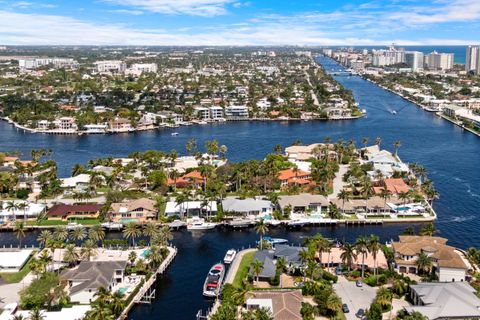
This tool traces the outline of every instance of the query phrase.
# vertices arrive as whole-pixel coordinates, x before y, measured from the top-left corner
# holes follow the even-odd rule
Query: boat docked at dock
[[[122,223],[108,222],[104,222],[106,223],[102,223],[101,226],[109,230],[121,230],[123,228],[123,224]]]
[[[211,268],[205,280],[203,288],[203,294],[205,297],[216,298],[220,293],[222,284],[225,273],[225,266],[221,263],[217,263]]]
[[[224,261],[225,264],[231,264],[233,261],[237,253],[238,252],[234,249],[231,249],[227,251],[223,261]]]
[[[263,237],[263,241],[267,242],[273,246],[277,245],[278,244],[287,244],[288,242],[288,240],[287,239],[277,238],[272,238],[268,236],[264,236],[266,237]]]
[[[211,222],[207,222],[202,218],[194,217],[194,218],[187,220],[187,230],[208,230],[212,229],[216,227],[216,224]]]
[[[255,222],[249,219],[247,219],[237,218],[230,221],[229,221],[227,225],[235,229],[240,228],[247,228],[253,226],[254,223]]]
[[[171,222],[170,221],[169,226],[168,224],[169,228],[177,230],[179,229],[187,226],[187,223],[183,221],[179,220],[175,220]]]

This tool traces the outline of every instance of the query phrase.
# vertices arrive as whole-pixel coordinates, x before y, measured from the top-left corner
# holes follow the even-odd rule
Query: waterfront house
[[[178,203],[174,201],[170,201],[166,203],[165,216],[202,216],[209,217],[217,214],[217,203],[214,201],[187,201],[182,203]]]
[[[129,200],[123,202],[117,203],[112,203],[109,212],[109,216],[112,221],[120,222],[124,223],[133,222],[138,222],[143,223],[147,221],[156,220],[158,217],[158,210],[156,207],[156,202],[150,199],[144,198],[139,199]]]
[[[90,175],[88,174],[80,174],[75,176],[67,178],[61,179],[60,178],[61,183],[61,187],[68,190],[72,190],[78,192],[83,192],[87,190],[89,186],[90,180]]]
[[[227,106],[225,109],[225,117],[229,120],[248,120],[249,117],[248,108],[247,106],[237,106],[231,105],[233,106]]]
[[[310,179],[311,177],[309,172],[304,171],[300,169],[286,169],[278,172],[278,178],[280,181],[282,187],[287,187],[285,186],[293,185],[306,186],[313,185],[313,183]]]
[[[335,146],[331,144],[327,144],[315,143],[317,144],[312,144],[304,146],[302,145],[295,145],[285,148],[285,153],[289,160],[294,162],[297,161],[303,161],[308,160],[311,158],[318,158],[323,155],[327,155],[329,160],[335,160],[337,157],[337,153],[333,150]]]
[[[273,206],[270,200],[264,200],[260,198],[251,198],[241,199],[234,197],[226,197],[222,202],[223,212],[227,214],[240,214],[246,216],[250,215],[259,216],[259,215],[263,216],[272,214],[273,210]]]
[[[46,205],[39,203],[33,203],[23,200],[13,200],[11,201],[6,201],[0,202],[0,221],[6,222],[7,221],[23,220],[30,219],[35,219],[43,214],[46,210]]]
[[[259,260],[262,264],[262,268],[260,274],[258,274],[258,281],[268,281],[276,275],[276,264],[275,266],[273,251],[271,250],[260,250],[255,253],[253,261]],[[250,268],[250,274],[254,275],[252,267]],[[257,277],[257,275],[254,276]]]
[[[372,269],[376,267],[380,269],[388,269],[388,263],[384,254],[382,250],[378,250],[375,261],[371,252],[366,253],[362,262],[362,255],[355,251],[357,257],[353,259],[352,263],[352,267],[357,268],[361,268],[363,264],[367,268]],[[334,267],[344,265],[341,257],[343,250],[338,246],[330,249],[330,252],[323,251],[320,262],[320,254],[316,252],[316,257],[319,262],[325,267]]]
[[[0,272],[5,273],[10,273],[19,272],[26,264],[33,253],[34,249],[24,249],[8,248],[0,249]]]
[[[48,218],[51,220],[64,220],[83,219],[87,218],[92,219],[98,218],[102,205],[98,204],[57,204],[52,207],[47,213]]]
[[[436,274],[440,282],[460,282],[465,281],[467,275],[468,267],[460,252],[454,247],[447,245],[447,239],[439,237],[421,236],[410,236],[404,235],[399,237],[399,242],[392,242],[392,246],[395,256],[395,267],[398,272],[404,274],[416,274],[420,271],[416,263],[418,256],[422,253],[426,254],[432,260],[433,268],[432,272]]]
[[[131,126],[131,122],[129,119],[121,118],[117,117],[109,122],[108,125],[108,131],[114,133],[124,132],[128,132],[133,130],[133,127]]]
[[[260,308],[265,308],[270,311],[273,320],[301,320],[302,318],[300,310],[303,302],[303,298],[301,290],[294,290],[290,291],[261,291],[248,293],[249,297],[246,301],[246,310],[256,310]]]
[[[373,187],[374,191],[377,195],[381,193],[383,189],[387,189],[389,191],[393,194],[397,194],[409,192],[411,189],[405,182],[403,179],[399,178],[387,178],[389,179],[384,179],[380,184],[379,186],[375,186]]]
[[[433,320],[440,319],[480,319],[480,300],[475,289],[466,282],[456,282],[454,283],[425,283],[415,284],[410,286],[410,296],[414,306],[408,306],[404,309],[409,313],[418,312],[429,319]]]
[[[292,212],[298,212],[302,213],[307,212],[318,214],[324,213],[328,211],[328,207],[330,203],[326,197],[322,195],[316,195],[304,193],[303,194],[282,196],[279,198],[278,202],[280,209],[283,213],[290,208]]]
[[[82,304],[88,304],[95,300],[95,294],[100,287],[104,287],[111,291],[115,285],[123,282],[124,272],[127,265],[127,261],[82,261],[75,269],[67,270],[61,274],[61,278],[68,282],[67,289],[71,302],[76,302]]]

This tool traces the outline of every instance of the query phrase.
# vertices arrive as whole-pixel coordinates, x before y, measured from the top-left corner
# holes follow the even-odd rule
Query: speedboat
[[[175,132],[171,133],[171,136],[177,136],[180,134],[178,132]]]
[[[73,230],[84,227],[82,225],[75,222],[70,222],[72,223],[68,223],[66,227],[67,230]]]
[[[397,113],[397,111],[393,110],[391,112],[392,115],[396,115]]]
[[[225,264],[229,264],[232,263],[236,255],[237,251],[235,249],[231,249],[227,251],[223,261],[224,261]]]
[[[175,220],[170,223],[169,224],[169,228],[178,230],[179,229],[186,226],[187,224],[183,221],[179,220]]]
[[[216,224],[211,222],[205,222],[205,220],[201,218],[196,217],[187,221],[187,230],[208,230],[212,229],[216,227]]]
[[[253,225],[253,221],[249,219],[236,218],[228,222],[228,225],[233,228],[247,228],[252,226]]]
[[[123,228],[123,224],[119,223],[111,222],[104,222],[106,223],[102,223],[101,226],[107,229],[112,230],[119,230]]]
[[[203,295],[206,297],[216,297],[219,295],[225,272],[225,266],[221,263],[216,263],[210,270],[208,274],[204,283],[203,290]]]
[[[263,241],[265,241],[269,243],[273,246],[277,245],[278,244],[284,244],[288,243],[288,241],[287,239],[277,238],[272,238],[268,236],[264,236],[266,237],[263,237]]]

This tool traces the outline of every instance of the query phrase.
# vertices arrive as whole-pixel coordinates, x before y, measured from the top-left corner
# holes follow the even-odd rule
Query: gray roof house
[[[274,254],[274,258],[277,259],[281,257],[283,257],[286,261],[290,267],[296,267],[300,265],[301,263],[299,253],[305,248],[301,247],[297,247],[286,245],[276,245]]]
[[[267,281],[271,278],[275,276],[276,272],[276,266],[274,262],[273,263],[274,256],[273,251],[269,250],[264,250],[260,251],[257,251],[254,256],[253,261],[259,260],[263,263],[263,267],[261,272],[257,278],[261,281]],[[253,271],[251,267],[250,272],[253,276]]]
[[[101,286],[111,290],[115,284],[122,282],[124,271],[127,265],[127,261],[82,261],[77,268],[65,271],[61,274],[61,278],[68,281],[68,289],[71,302],[78,302],[83,304],[87,304],[94,300],[94,295]]]
[[[315,195],[306,193],[302,193],[304,194],[282,196],[279,198],[278,203],[282,212],[288,207],[292,207],[291,208],[293,212],[304,212],[308,210],[315,213],[320,213],[327,210],[330,203],[326,197],[322,195]]]
[[[433,320],[438,319],[453,319],[480,318],[480,300],[476,295],[475,289],[465,282],[453,282],[449,283],[423,283],[411,286],[411,295],[414,306],[404,308],[409,313],[416,311]]]
[[[271,201],[261,199],[257,198],[253,198],[239,199],[235,197],[226,197],[222,202],[222,207],[224,212],[239,213],[246,215],[251,215],[268,214],[273,211],[273,206]]]

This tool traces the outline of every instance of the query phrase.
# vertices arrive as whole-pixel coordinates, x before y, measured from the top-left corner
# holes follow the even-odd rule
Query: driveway
[[[333,180],[333,192],[327,197],[330,199],[336,199],[338,195],[338,194],[344,187],[346,183],[343,181],[343,177],[348,170],[349,166],[347,165],[339,165],[339,170],[336,174],[334,179]]]
[[[365,310],[369,308],[376,295],[376,289],[369,286],[365,284],[361,287],[356,286],[355,282],[351,282],[347,281],[344,277],[339,277],[338,282],[333,285],[334,290],[341,299],[343,303],[348,305],[350,312],[345,314],[347,320],[359,320],[355,315],[360,308]]]

